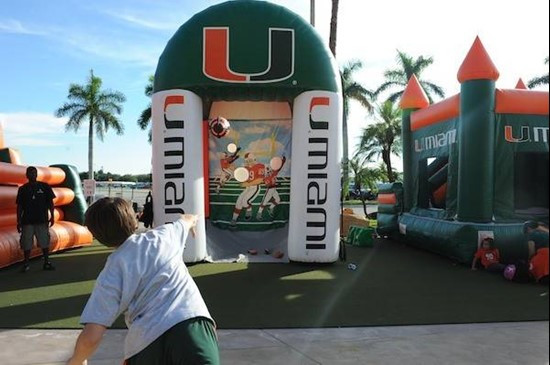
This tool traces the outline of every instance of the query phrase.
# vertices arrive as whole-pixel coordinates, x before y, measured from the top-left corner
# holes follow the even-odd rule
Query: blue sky
[[[87,130],[64,133],[64,121],[54,117],[53,112],[65,101],[69,83],[84,83],[91,69],[102,78],[104,87],[121,91],[127,96],[122,118],[125,128],[123,137],[109,132],[104,141],[95,143],[94,166],[118,173],[146,173],[150,171],[151,148],[147,141],[147,132],[137,129],[136,120],[148,101],[142,92],[148,76],[154,73],[158,57],[177,28],[197,12],[222,1],[204,0],[157,1],[150,0],[114,1],[98,0],[91,2],[76,1],[3,0],[0,15],[0,120],[4,128],[6,144],[21,151],[24,163],[40,165],[67,163],[75,165],[82,171],[87,170]],[[549,13],[548,0],[512,1],[468,1],[446,2],[431,0],[380,2],[342,0],[339,16],[338,44],[337,57],[340,65],[353,58],[362,60],[365,68],[356,76],[367,88],[374,88],[382,82],[382,72],[394,65],[397,48],[415,56],[424,55],[434,56],[435,63],[426,74],[426,78],[443,86],[449,96],[459,91],[456,72],[476,35],[480,36],[501,73],[500,87],[513,87],[519,76],[527,79],[549,72],[543,61],[548,55]],[[316,0],[316,27],[323,38],[328,39],[330,0]],[[352,105],[350,135],[352,149],[361,130],[371,120],[357,105]],[[309,0],[281,0],[274,2],[285,6],[309,19]]]

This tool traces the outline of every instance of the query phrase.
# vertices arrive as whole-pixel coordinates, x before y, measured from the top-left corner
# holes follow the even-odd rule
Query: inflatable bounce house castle
[[[56,196],[54,200],[55,209],[54,214],[55,223],[50,229],[50,252],[60,251],[65,249],[90,245],[92,241],[92,234],[83,226],[86,203],[84,199],[79,176],[75,167],[67,165],[53,165],[49,167],[37,167],[38,175],[38,180],[50,184]],[[4,267],[23,260],[23,254],[19,242],[20,235],[17,231],[17,212],[16,199],[18,187],[27,182],[26,173],[27,166],[21,165],[19,153],[13,149],[5,147],[2,135],[2,129],[0,124],[0,268]],[[41,255],[41,251],[36,245],[31,252],[31,257]]]
[[[266,2],[245,0],[228,2],[213,6],[197,14],[183,24],[170,40],[160,58],[155,75],[152,109],[153,131],[153,184],[154,220],[156,225],[171,221],[183,212],[197,213],[202,217],[195,238],[190,238],[184,253],[184,261],[238,259],[242,253],[257,261],[274,259],[269,253],[277,252],[276,259],[306,262],[334,262],[339,254],[340,180],[342,106],[340,77],[336,64],[328,48],[310,25],[299,16],[282,7]]]
[[[470,263],[481,237],[493,237],[505,260],[513,260],[527,256],[527,248],[522,230],[525,220],[549,221],[549,93],[527,90],[521,80],[515,89],[498,89],[494,85],[500,75],[478,37],[458,71],[458,80],[461,84],[461,93],[431,106],[416,78],[412,77],[401,99],[404,183],[382,185],[379,196],[378,229],[382,234],[397,235],[411,244],[449,257],[464,263]]]

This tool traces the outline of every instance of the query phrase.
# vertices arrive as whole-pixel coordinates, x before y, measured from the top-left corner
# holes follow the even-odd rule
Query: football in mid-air
[[[220,138],[224,137],[228,133],[230,129],[230,124],[228,120],[222,117],[218,117],[213,119],[209,122],[209,127],[210,131],[216,138]]]

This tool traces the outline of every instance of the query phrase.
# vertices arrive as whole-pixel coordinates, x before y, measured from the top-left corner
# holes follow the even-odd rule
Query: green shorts
[[[49,232],[48,223],[44,223],[42,224],[33,224],[23,225],[20,240],[20,245],[22,250],[31,250],[33,245],[33,238],[35,237],[38,244],[42,249],[49,248],[50,242],[50,236]]]
[[[143,350],[126,361],[125,363],[129,365],[159,365],[182,364],[206,364],[219,365],[220,363],[217,338],[213,322],[209,318],[197,317],[179,323],[168,330]]]

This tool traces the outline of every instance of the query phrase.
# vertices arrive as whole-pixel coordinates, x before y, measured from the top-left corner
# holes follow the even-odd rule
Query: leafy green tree
[[[348,165],[349,157],[348,127],[349,107],[351,100],[354,100],[358,102],[370,112],[372,112],[373,108],[370,100],[373,96],[373,92],[366,88],[354,79],[354,73],[362,68],[362,61],[354,60],[346,64],[341,71],[343,95],[343,112],[344,110],[343,120],[343,191],[344,196],[348,196],[349,182],[349,169]]]
[[[401,51],[397,50],[397,68],[388,70],[384,74],[386,80],[375,92],[376,97],[387,90],[398,88],[398,90],[391,93],[387,99],[388,100],[395,103],[402,95],[412,75],[416,75],[430,102],[433,103],[433,96],[434,94],[441,98],[444,98],[445,94],[441,87],[431,82],[422,79],[421,75],[424,70],[433,63],[433,58],[421,56],[415,59],[415,58]]]
[[[152,105],[149,101],[148,107],[142,111],[139,118],[137,122],[138,126],[143,130],[147,129],[151,120],[152,112]],[[145,88],[144,92],[147,97],[151,98],[153,93],[154,75],[149,75],[148,82]],[[148,140],[151,144],[152,138],[152,134],[151,129],[149,129],[148,136]]]
[[[69,85],[68,100],[60,108],[55,111],[56,117],[64,117],[68,115],[69,119],[65,127],[67,131],[70,130],[77,132],[84,123],[88,121],[88,178],[93,180],[94,176],[93,166],[94,136],[94,129],[100,141],[102,141],[106,132],[111,128],[119,135],[123,134],[123,123],[116,117],[122,113],[122,105],[126,100],[125,96],[121,92],[101,89],[102,83],[102,79],[93,75],[93,70],[91,70],[89,79],[85,85],[73,84]]]
[[[532,79],[528,82],[528,86],[530,89],[534,88],[538,86],[548,85],[549,83],[549,75],[548,73],[545,75],[540,76]],[[549,62],[549,57],[546,57],[545,62],[547,66]]]
[[[401,110],[390,101],[386,101],[381,105],[376,108],[376,123],[375,123],[364,128],[357,150],[356,156],[362,158],[366,161],[371,161],[376,157],[381,157],[386,169],[387,177],[390,182],[394,182],[396,177],[392,168],[391,155],[399,156],[401,152],[400,133],[401,135]]]

